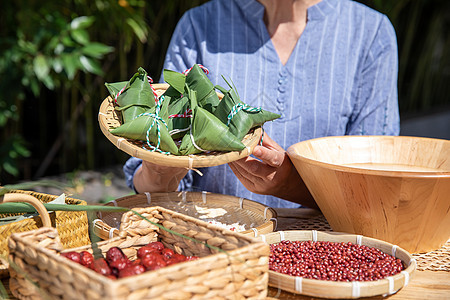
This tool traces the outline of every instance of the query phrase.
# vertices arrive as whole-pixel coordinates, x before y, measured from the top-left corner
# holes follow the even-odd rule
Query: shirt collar
[[[319,20],[325,18],[329,14],[336,8],[337,4],[337,0],[322,0],[317,4],[308,8],[308,20]],[[249,17],[253,18],[262,19],[264,12],[264,7],[261,3],[256,0],[235,0],[235,2],[242,10]]]
[[[322,1],[308,8],[307,16],[308,20],[318,20],[323,19],[329,14],[333,12],[336,8],[338,0],[322,0]]]

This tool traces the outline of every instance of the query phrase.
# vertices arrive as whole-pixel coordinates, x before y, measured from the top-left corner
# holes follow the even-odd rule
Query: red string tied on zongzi
[[[147,74],[147,78],[151,88],[154,96],[155,98],[155,102],[158,102],[158,96],[155,89],[154,88],[152,84],[153,83],[153,79],[148,75]]]
[[[207,68],[200,64],[197,65],[202,69],[205,74],[209,74],[209,70]],[[186,75],[192,70],[193,67],[190,67],[192,68],[187,69],[181,74]]]
[[[168,118],[190,118],[194,117],[192,115],[192,109],[188,109],[182,114],[173,114],[168,116]]]

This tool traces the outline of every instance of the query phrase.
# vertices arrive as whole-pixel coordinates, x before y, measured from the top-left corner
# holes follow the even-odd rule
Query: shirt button
[[[287,88],[283,85],[279,85],[281,86],[278,86],[278,91],[282,93],[284,93],[286,89]]]
[[[287,70],[283,68],[284,69],[280,70],[279,75],[282,77],[286,77],[287,75]]]

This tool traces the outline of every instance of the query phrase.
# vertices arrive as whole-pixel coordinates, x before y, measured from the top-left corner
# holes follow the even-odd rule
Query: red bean
[[[404,269],[401,260],[385,253],[376,248],[371,248],[367,246],[350,243],[316,242],[308,241],[283,241],[279,243],[270,245],[271,253],[269,259],[269,268],[274,271],[294,276],[299,276],[314,279],[340,281],[369,281],[376,280],[397,274]]]

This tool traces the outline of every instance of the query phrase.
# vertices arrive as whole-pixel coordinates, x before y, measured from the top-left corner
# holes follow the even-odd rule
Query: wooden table
[[[407,286],[395,294],[386,297],[378,296],[380,297],[360,298],[363,299],[395,299],[420,300],[437,299],[441,300],[450,299],[450,258],[446,249],[444,261],[443,262],[446,266],[447,271],[417,270]],[[278,216],[277,229],[280,230],[329,230],[331,229],[323,216],[317,211],[309,209],[276,209]],[[291,299],[307,300],[320,299],[286,292],[275,288],[269,287],[268,299],[273,298],[290,300]],[[2,282],[8,291],[8,279],[2,279]],[[11,299],[15,299],[10,295]]]

